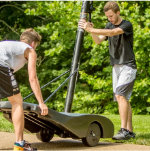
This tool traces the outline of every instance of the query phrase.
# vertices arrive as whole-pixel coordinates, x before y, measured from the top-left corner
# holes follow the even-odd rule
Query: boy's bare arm
[[[41,109],[41,115],[45,115],[48,114],[48,109],[46,105],[44,103],[42,95],[40,88],[39,80],[38,80],[36,72],[36,61],[37,57],[36,53],[34,49],[28,49],[28,67],[29,81],[32,89],[38,102]]]

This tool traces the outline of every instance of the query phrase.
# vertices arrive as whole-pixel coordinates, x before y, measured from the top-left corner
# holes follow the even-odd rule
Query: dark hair
[[[104,12],[108,12],[106,11],[111,10],[115,13],[118,11],[120,11],[120,9],[117,3],[112,1],[108,2],[107,2],[104,7]]]

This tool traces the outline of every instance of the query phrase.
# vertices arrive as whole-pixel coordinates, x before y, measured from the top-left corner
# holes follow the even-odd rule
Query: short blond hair
[[[32,44],[30,43],[35,42],[39,45],[41,40],[41,36],[32,28],[29,28],[27,29],[22,33],[20,37],[20,41],[24,41],[29,44]]]
[[[107,2],[104,7],[104,12],[108,12],[106,11],[111,10],[115,13],[118,13],[116,12],[120,11],[120,9],[117,3],[112,1],[108,2]]]

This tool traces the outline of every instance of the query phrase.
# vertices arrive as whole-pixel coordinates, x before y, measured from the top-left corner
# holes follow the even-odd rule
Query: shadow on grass
[[[132,138],[128,140],[121,140],[119,141],[120,140],[115,141],[111,141],[117,143],[133,144],[145,145],[150,146],[150,133],[146,133],[144,134],[137,134],[135,138]]]
[[[128,140],[118,140],[106,139],[102,139],[103,142],[108,142],[117,143],[132,144],[146,145],[150,146],[150,133],[145,133],[143,134],[137,134],[135,138],[132,138]]]
[[[137,139],[146,139],[150,140],[150,133],[145,133],[147,134],[139,134],[137,135]]]
[[[144,134],[138,134],[136,138],[136,144],[146,145],[150,146],[150,133],[146,133]]]

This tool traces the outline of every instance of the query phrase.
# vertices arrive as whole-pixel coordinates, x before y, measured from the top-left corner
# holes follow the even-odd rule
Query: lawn
[[[136,134],[136,138],[134,139],[132,139],[124,141],[114,141],[110,139],[106,140],[108,139],[102,139],[102,141],[103,141],[120,142],[134,144],[146,145],[150,145],[150,115],[133,115],[133,130]],[[120,128],[120,119],[119,115],[104,115],[107,117],[112,120],[113,123],[115,128],[115,134],[117,133]]]
[[[136,138],[134,139],[132,139],[124,141],[115,141],[111,139],[102,139],[99,141],[118,142],[133,144],[148,145],[150,145],[150,116],[148,115],[133,115],[133,123],[134,131],[136,134]],[[10,132],[14,132],[13,127],[11,123],[5,119],[3,117],[2,113],[0,113],[0,131]],[[120,120],[119,115],[103,115],[105,116],[112,120],[112,121],[114,124],[115,130],[115,134],[117,133],[120,128]]]
[[[0,131],[3,132],[1,131],[6,132],[13,132],[14,131],[12,123],[11,123],[4,118],[2,113],[0,111]]]

